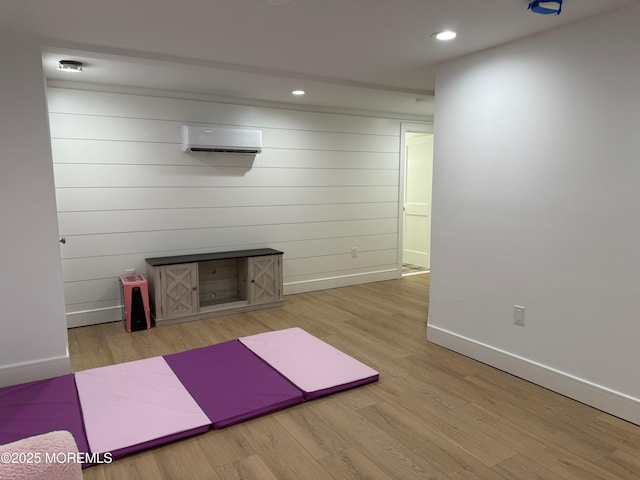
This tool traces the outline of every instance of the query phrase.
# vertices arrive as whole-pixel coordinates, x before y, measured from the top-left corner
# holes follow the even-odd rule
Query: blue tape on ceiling
[[[548,15],[549,14],[559,15],[561,13],[563,0],[555,0],[551,1],[543,0],[534,0],[528,4],[528,9],[535,13],[540,14]]]

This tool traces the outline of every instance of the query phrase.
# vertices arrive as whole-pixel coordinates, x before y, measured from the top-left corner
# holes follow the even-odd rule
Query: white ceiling
[[[45,73],[49,79],[132,86],[251,100],[428,116],[433,114],[434,66],[443,61],[570,23],[633,3],[638,0],[565,0],[561,16],[536,15],[527,10],[528,0],[1,0],[0,5],[0,32],[39,38],[44,48]],[[84,61],[85,72],[75,75],[57,71],[57,61],[64,58]],[[458,31],[458,39],[448,43],[437,43],[429,35],[444,28]],[[309,92],[303,98],[295,98],[289,93],[296,87]]]

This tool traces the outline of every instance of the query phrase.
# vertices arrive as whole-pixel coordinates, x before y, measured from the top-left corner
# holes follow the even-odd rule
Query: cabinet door
[[[266,255],[268,256],[251,257],[248,259],[249,287],[249,304],[255,304],[268,303],[282,300],[282,255]]]
[[[161,267],[162,317],[165,318],[177,317],[198,312],[198,275],[197,263],[188,263],[184,264],[167,265]]]

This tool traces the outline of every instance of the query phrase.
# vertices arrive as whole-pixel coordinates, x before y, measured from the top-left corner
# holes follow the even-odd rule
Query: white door
[[[403,214],[403,252],[402,257],[403,263],[417,266],[426,269],[430,268],[431,209],[433,156],[433,134],[408,132],[406,136],[405,193]]]

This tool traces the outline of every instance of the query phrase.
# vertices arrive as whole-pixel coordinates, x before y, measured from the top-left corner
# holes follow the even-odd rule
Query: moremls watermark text
[[[9,464],[66,464],[70,463],[91,464],[107,464],[112,463],[113,459],[111,453],[100,454],[96,453],[72,452],[4,452],[0,454],[0,463]]]

